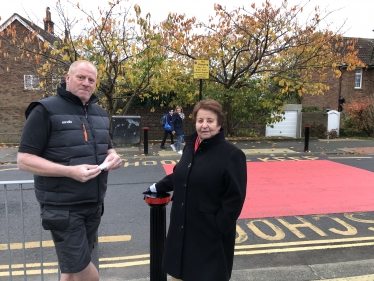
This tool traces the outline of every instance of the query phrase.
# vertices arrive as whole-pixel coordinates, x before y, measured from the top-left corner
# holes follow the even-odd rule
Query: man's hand
[[[119,168],[122,164],[122,159],[117,154],[114,149],[109,149],[108,151],[108,155],[102,164],[105,164],[106,166],[105,171],[114,170]]]
[[[82,164],[84,165],[70,166],[69,165],[70,170],[69,173],[69,177],[70,177],[80,182],[86,182],[91,179],[96,177],[101,173],[101,169],[96,165],[90,165]]]
[[[81,182],[85,182],[99,175],[101,171],[98,165],[93,165],[85,164],[74,166],[68,166],[55,163],[38,156],[26,153],[18,153],[17,158],[17,162],[19,169],[36,174],[41,176],[52,177],[69,177]],[[105,170],[117,169],[121,166],[122,162],[121,158],[116,154],[114,150],[108,150],[108,155],[103,163],[109,163]]]

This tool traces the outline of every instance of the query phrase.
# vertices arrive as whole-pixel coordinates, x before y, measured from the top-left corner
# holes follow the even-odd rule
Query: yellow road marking
[[[364,275],[360,276],[356,276],[340,278],[330,279],[324,279],[324,281],[374,281],[374,275]]]
[[[246,154],[254,155],[257,154],[279,154],[294,153],[299,154],[299,152],[285,148],[270,148],[268,149],[242,149],[242,151]]]
[[[135,259],[148,259],[150,258],[150,254],[144,254],[142,255],[125,256],[121,257],[101,258],[99,258],[99,262],[102,263],[108,262],[128,260]],[[58,262],[43,262],[43,267],[51,267],[58,266]],[[39,267],[42,265],[39,263],[28,263],[27,265],[26,263],[26,268],[34,268]],[[24,265],[22,264],[12,264],[12,269],[19,269],[24,267]],[[9,269],[9,265],[0,265],[0,270],[7,270]],[[145,264],[149,263],[149,259],[145,261],[140,261],[137,263],[141,264]],[[100,267],[104,266],[104,265],[105,264],[100,264]],[[106,267],[108,267],[109,266],[105,266]],[[134,263],[136,262],[131,262]]]
[[[265,244],[245,245],[240,245],[234,246],[236,250],[252,248],[265,248],[276,247],[304,245],[324,244],[339,243],[349,242],[362,241],[367,241],[374,240],[374,236],[371,236],[367,237],[357,237],[351,238],[331,239],[317,240],[301,241],[291,242],[269,243]]]
[[[117,236],[103,236],[98,238],[98,242],[101,243],[119,242],[126,242],[131,240],[131,235],[119,235]]]
[[[370,159],[374,157],[360,156],[348,156],[342,157],[344,156],[339,157],[339,156],[334,157],[330,156],[332,157],[328,157],[328,159],[363,159],[361,158]]]
[[[98,240],[99,243],[123,242],[126,242],[131,240],[131,235],[119,235],[117,236],[107,236],[99,237]],[[26,242],[25,245],[25,249],[38,248],[40,247],[40,242]],[[18,250],[23,249],[23,247],[22,243],[11,243],[10,245],[10,249],[13,250]],[[54,245],[52,240],[44,240],[46,241],[42,241],[42,247],[53,247]],[[8,250],[8,245],[6,244],[0,244],[0,251],[4,250]]]
[[[41,274],[41,270],[37,269],[39,270],[28,270],[26,271],[26,275],[39,275]],[[50,274],[57,273],[58,271],[57,267],[56,269],[43,269],[43,274]],[[21,271],[12,271],[12,276],[22,276],[24,275],[24,271],[23,270]],[[0,272],[0,277],[5,277],[9,276],[9,272]]]
[[[3,168],[5,169],[0,169],[0,172],[7,171],[19,170],[19,168]]]
[[[373,246],[374,244],[374,237],[354,237],[356,238],[330,239],[306,241],[290,242],[274,243],[251,245],[241,245],[235,246],[235,255],[248,255],[263,254],[287,252],[320,250],[352,247]],[[144,254],[142,255],[138,255],[118,257],[102,258],[99,259],[100,264],[100,268],[117,268],[135,266],[150,264],[150,254]],[[43,269],[43,273],[46,274],[57,273],[57,262],[50,262],[48,263],[43,263],[43,266],[48,268]],[[34,275],[41,274],[41,269],[29,269],[40,267],[40,263],[31,263],[26,265],[28,275]],[[123,236],[108,236],[103,239],[98,239],[104,242],[115,241],[127,241],[125,237],[129,238],[130,237],[125,235]],[[9,265],[0,265],[0,269],[5,272],[0,272],[0,276],[9,276]],[[15,276],[24,275],[24,270],[15,270],[11,272]],[[14,264],[11,269],[23,269],[23,264]],[[331,281],[340,281],[359,280],[357,279],[350,279],[344,278],[342,279],[331,279]],[[362,281],[374,281],[374,279],[358,279]],[[354,242],[362,241],[359,243],[354,243]],[[115,262],[117,261],[126,261],[124,262]],[[56,269],[52,268],[47,267],[56,267]]]
[[[39,267],[42,265],[39,263],[28,263],[27,265],[26,263],[26,268],[32,268]],[[45,267],[49,267],[56,266],[59,264],[56,262],[44,262],[43,265]],[[24,268],[23,267],[24,265],[22,264],[12,264],[11,268],[14,269]],[[0,265],[0,270],[5,270],[9,269],[9,265]]]
[[[301,251],[323,250],[327,249],[346,248],[352,247],[373,246],[374,246],[374,242],[367,242],[365,243],[355,243],[345,244],[316,246],[302,247],[283,248],[269,249],[261,250],[239,251],[235,251],[235,255],[249,255],[262,254],[267,253],[265,254],[274,253],[292,252]]]
[[[118,257],[104,258],[99,258],[99,261],[102,262],[121,260],[135,259],[148,258],[150,257],[150,254],[144,254],[142,255],[126,256],[122,257]]]
[[[120,257],[104,258],[99,259],[100,264],[99,267],[102,268],[117,268],[134,266],[145,265],[150,264],[150,259],[149,261],[150,255],[148,254],[141,255],[137,255]],[[52,274],[58,272],[58,262],[44,262],[43,265],[43,274]],[[40,268],[41,264],[39,263],[30,263],[26,265],[26,275],[41,275],[41,269],[29,269],[32,268]],[[13,270],[16,269],[23,269],[24,265],[22,264],[13,264],[11,268],[12,268],[12,276],[20,276],[24,275],[24,270]],[[0,277],[4,277],[9,276],[9,265],[0,265],[0,270],[3,270],[3,272],[0,272]],[[109,261],[134,260],[136,261],[131,261],[116,263],[104,263]],[[56,267],[54,268],[45,268],[47,267]],[[143,260],[136,260],[137,259],[145,259]]]

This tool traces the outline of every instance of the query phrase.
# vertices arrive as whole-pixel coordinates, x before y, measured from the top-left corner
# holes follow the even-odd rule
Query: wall
[[[150,112],[150,108],[130,108],[126,115],[140,116],[141,123],[140,127],[148,127],[149,129],[148,134],[149,140],[162,140],[164,133],[163,127],[159,124],[159,120],[162,116],[162,115],[167,113],[168,109],[163,110],[162,108],[155,108],[155,112]],[[185,113],[184,128],[185,135],[190,135],[195,131],[193,122],[191,118],[189,117],[192,113],[193,107],[182,108],[184,113]],[[143,139],[143,131],[141,134],[141,142]],[[169,136],[167,140],[171,140]]]
[[[328,115],[326,113],[322,112],[302,112],[302,121],[301,134],[303,138],[305,135],[305,126],[310,126],[310,137],[317,138],[325,138],[325,134],[327,130]]]
[[[147,127],[149,128],[148,133],[149,141],[154,141],[159,142],[163,137],[164,132],[163,128],[159,123],[160,117],[168,111],[160,108],[155,108],[155,112],[151,112],[149,108],[131,108],[126,115],[133,116],[140,116],[140,128]],[[322,138],[327,129],[327,114],[320,112],[302,112],[301,132],[301,136],[304,137],[305,130],[305,126],[311,126],[310,133],[310,137]],[[13,118],[17,118],[19,131],[13,130],[14,134],[3,134],[3,129],[4,125],[0,124],[0,143],[18,143],[19,141],[20,135],[24,121],[17,117],[17,114],[21,114],[20,109],[14,113]],[[186,116],[184,123],[185,135],[190,135],[195,131],[193,122],[189,116],[192,112],[192,107],[190,108],[184,108],[184,112]],[[142,129],[140,133],[142,143],[145,132]],[[171,139],[168,136],[167,142]],[[24,112],[22,112],[22,116],[24,116]],[[265,133],[263,129],[263,135]]]
[[[20,56],[18,49],[10,46],[3,36],[1,39],[0,58],[0,81],[1,85],[0,90],[0,143],[7,142],[18,142],[20,133],[22,129],[25,119],[24,113],[29,103],[42,97],[42,93],[39,91],[24,90],[24,75],[30,74],[37,75],[37,67],[40,66],[36,63],[34,58],[26,56],[22,59],[19,58]],[[24,30],[22,25],[16,22],[16,26],[17,34],[22,34]]]
[[[25,96],[28,95],[27,99],[27,104],[25,103],[11,114],[11,108],[8,106],[2,108],[10,115],[3,119],[7,121],[4,123],[0,123],[0,143],[19,143],[21,132],[25,121],[24,112],[28,103],[41,98],[35,93],[35,98],[28,94],[28,91],[24,91]],[[130,108],[126,115],[129,116],[140,116],[140,129],[144,127],[149,127],[148,136],[150,141],[158,140],[162,140],[164,133],[163,127],[159,124],[159,120],[163,114],[167,113],[168,110],[163,110],[160,108],[155,108],[155,112],[151,112],[150,108]],[[184,123],[185,136],[191,134],[195,131],[193,122],[189,116],[192,112],[192,107],[190,108],[184,108],[184,112],[186,116]],[[11,95],[7,95],[7,105],[18,102]],[[141,142],[143,141],[144,131],[141,129]]]
[[[354,89],[355,72],[343,70],[341,78],[341,97],[345,99],[347,104],[353,98],[359,98],[365,96],[374,96],[374,69],[363,69],[362,85],[362,89]],[[303,107],[315,106],[322,110],[326,108],[330,108],[332,110],[337,110],[338,106],[339,88],[339,78],[333,77],[332,72],[331,74],[330,70],[326,76],[326,79],[322,82],[329,86],[329,90],[325,91],[323,95],[314,95],[304,94],[302,98],[302,103]]]

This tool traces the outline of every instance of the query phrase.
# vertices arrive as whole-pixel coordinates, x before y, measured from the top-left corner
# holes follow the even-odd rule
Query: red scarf
[[[195,143],[194,150],[194,154],[196,152],[201,142],[199,138],[200,137],[197,137]]]
[[[201,141],[198,136],[197,136],[194,147],[194,154],[196,152],[201,142]],[[217,132],[220,133],[220,132],[221,131]]]

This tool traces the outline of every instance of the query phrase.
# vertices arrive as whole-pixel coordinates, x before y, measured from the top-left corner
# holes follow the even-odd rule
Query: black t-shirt
[[[50,125],[49,116],[47,110],[40,104],[34,107],[27,119],[23,128],[19,147],[18,152],[31,154],[41,156],[47,146],[49,140],[50,132]],[[112,148],[112,144],[109,142],[108,150]]]
[[[27,119],[23,128],[19,147],[18,152],[27,153],[39,156],[41,156],[47,145],[49,137],[50,131],[50,126],[49,117],[47,112],[43,105],[37,105],[31,112]]]

